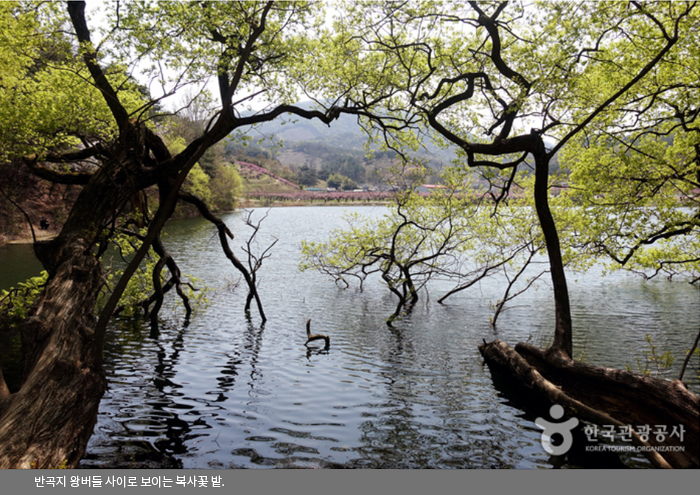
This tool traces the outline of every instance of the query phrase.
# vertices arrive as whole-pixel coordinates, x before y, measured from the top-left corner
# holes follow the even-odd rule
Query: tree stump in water
[[[312,319],[308,319],[306,325],[307,340],[304,346],[308,346],[309,343],[316,340],[325,340],[325,348],[330,348],[330,340],[328,336],[323,334],[311,334],[310,328],[311,320]]]

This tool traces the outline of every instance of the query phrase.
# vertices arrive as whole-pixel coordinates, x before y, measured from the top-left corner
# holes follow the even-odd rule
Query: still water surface
[[[332,229],[342,226],[344,210],[380,216],[384,208],[303,208],[271,209],[260,230],[261,250],[275,237],[279,239],[261,270],[260,291],[268,320],[263,328],[255,310],[249,322],[243,312],[245,292],[237,273],[222,254],[214,228],[202,219],[170,222],[164,242],[186,273],[199,277],[211,288],[208,305],[198,307],[188,326],[182,310],[175,305],[163,312],[159,335],[151,334],[147,325],[123,318],[110,328],[105,353],[109,384],[83,467],[182,466],[186,468],[291,467],[444,468],[531,468],[552,466],[533,418],[514,406],[498,391],[476,348],[479,343],[499,338],[511,344],[527,340],[544,347],[552,336],[553,306],[547,284],[518,297],[500,317],[497,330],[490,327],[491,303],[499,298],[504,281],[494,278],[451,298],[444,307],[435,302],[443,291],[439,284],[432,285],[429,299],[425,294],[412,316],[387,327],[384,320],[395,309],[395,300],[377,279],[362,291],[340,289],[320,273],[298,271],[301,240],[325,240]],[[700,326],[700,291],[686,283],[648,282],[622,274],[603,277],[595,271],[571,279],[570,286],[575,328],[574,355],[594,364],[622,367],[642,356],[645,334],[650,334],[661,350],[671,350],[678,358],[673,374],[677,375],[681,357]],[[332,337],[329,351],[305,348],[305,321],[312,318],[312,330]],[[236,237],[232,244],[238,250],[249,233],[238,212],[224,217]],[[623,458],[628,465],[645,466],[645,459],[634,455]],[[254,210],[255,221],[269,210]]]

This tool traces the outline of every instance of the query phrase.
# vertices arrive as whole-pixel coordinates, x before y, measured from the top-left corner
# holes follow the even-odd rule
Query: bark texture
[[[21,327],[24,356],[24,380],[20,390],[0,402],[0,468],[53,468],[61,466],[72,467],[77,465],[83,455],[96,420],[99,403],[106,388],[106,381],[101,367],[95,361],[92,308],[103,280],[102,267],[93,255],[85,252],[86,245],[75,241],[64,256],[48,286],[37,303],[33,314]]]

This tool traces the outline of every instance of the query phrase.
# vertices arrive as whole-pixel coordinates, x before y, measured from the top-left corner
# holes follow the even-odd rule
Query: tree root
[[[478,346],[488,365],[506,373],[512,380],[529,394],[533,391],[539,399],[563,406],[573,415],[580,419],[600,425],[613,425],[617,427],[632,425],[664,425],[668,426],[683,425],[685,432],[683,441],[677,441],[668,435],[663,441],[656,441],[652,433],[646,442],[631,427],[632,441],[656,468],[678,468],[697,467],[699,462],[698,449],[698,413],[700,402],[698,397],[687,390],[683,384],[677,381],[667,381],[639,375],[624,371],[587,365],[560,358],[556,354],[548,355],[543,351],[527,344],[518,344],[515,350],[500,340]],[[653,449],[658,446],[684,447],[684,452],[658,452]]]

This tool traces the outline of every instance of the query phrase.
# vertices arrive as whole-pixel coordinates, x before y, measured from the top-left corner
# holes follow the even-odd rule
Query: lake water
[[[246,292],[238,274],[221,252],[214,227],[200,219],[170,222],[164,242],[185,272],[203,280],[210,288],[208,305],[197,307],[189,325],[175,300],[163,313],[159,335],[151,334],[147,325],[128,319],[117,320],[109,329],[105,363],[109,384],[83,467],[182,466],[186,468],[289,467],[442,468],[529,468],[553,466],[540,444],[541,432],[530,415],[513,406],[497,389],[476,345],[499,337],[512,345],[527,340],[545,347],[553,334],[553,303],[547,283],[515,299],[500,316],[495,331],[489,324],[492,303],[502,296],[503,280],[493,278],[449,299],[445,305],[435,303],[445,287],[433,283],[428,298],[424,293],[411,317],[398,320],[391,329],[385,323],[397,301],[377,279],[360,291],[337,288],[332,280],[316,272],[298,271],[301,240],[325,240],[332,229],[342,226],[344,210],[380,216],[384,208],[295,207],[270,209],[259,234],[261,250],[275,237],[279,240],[260,271],[260,293],[269,320],[262,328],[256,310],[248,321],[242,311]],[[644,280],[620,273],[603,277],[596,271],[569,279],[575,330],[574,356],[590,363],[618,367],[636,363],[646,348],[646,333],[662,352],[670,349],[677,359],[669,378],[677,375],[683,355],[700,327],[700,291],[686,283]],[[305,348],[305,321],[312,318],[312,331],[330,335],[331,347],[327,350]],[[237,238],[231,244],[243,258],[240,248],[249,233],[239,212],[223,217]],[[1,284],[8,284],[8,260],[28,247],[8,246],[0,248],[3,261]],[[642,456],[631,455],[623,458],[628,465],[647,466]],[[259,219],[269,210],[255,210],[253,220]],[[26,270],[39,270],[28,261]]]

